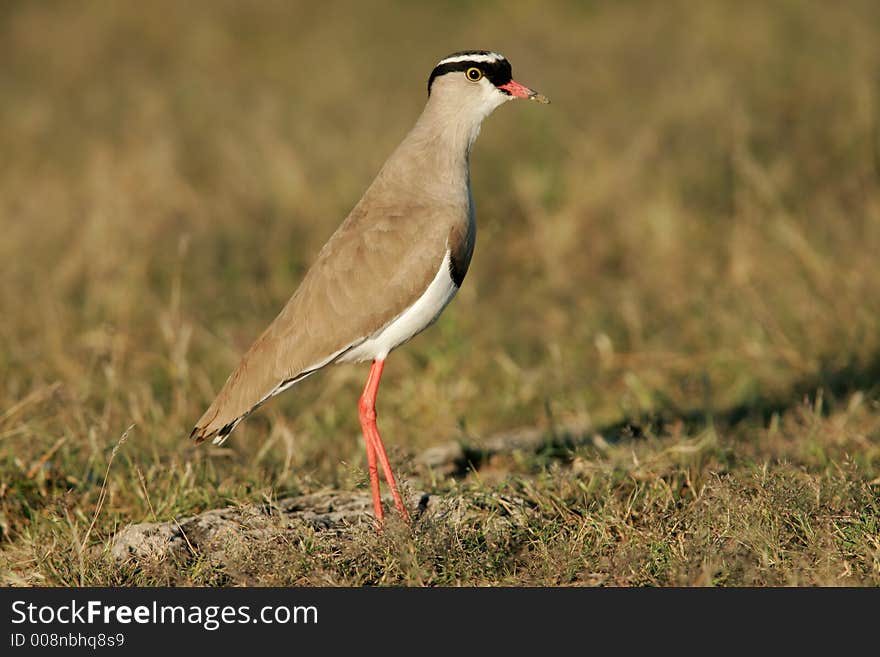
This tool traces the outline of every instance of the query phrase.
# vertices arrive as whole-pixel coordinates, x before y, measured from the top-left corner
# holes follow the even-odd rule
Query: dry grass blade
[[[85,551],[91,533],[99,516],[105,500],[106,499],[107,483],[113,461],[120,449],[125,443],[130,433],[136,424],[131,424],[120,437],[113,449],[110,456],[102,483],[95,509],[92,519],[80,545],[80,553]]]
[[[145,478],[139,466],[135,464],[135,470],[138,477],[139,483],[152,516],[155,521],[158,521],[158,517],[152,503],[147,487]]]

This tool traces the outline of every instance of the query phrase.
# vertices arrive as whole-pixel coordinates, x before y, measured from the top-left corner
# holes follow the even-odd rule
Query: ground
[[[4,3],[0,13],[0,229],[0,371],[0,582],[17,585],[279,584],[284,585],[880,585],[880,86],[880,10],[874,2],[594,3],[409,3],[162,2]],[[390,356],[379,397],[379,424],[412,508],[431,500],[410,528],[394,519],[378,534],[363,514],[329,526],[286,512],[303,495],[365,496],[369,488],[356,405],[367,367],[341,366],[312,377],[244,422],[222,448],[190,445],[186,436],[242,353],[286,301],[316,254],[419,113],[432,64],[451,51],[491,48],[509,56],[516,79],[550,96],[553,104],[509,103],[486,122],[471,159],[479,229],[475,257],[462,290],[436,325]],[[197,536],[174,554],[121,555],[114,542],[134,523],[180,523],[215,508],[242,524],[222,548]],[[425,459],[437,447],[452,459]]]

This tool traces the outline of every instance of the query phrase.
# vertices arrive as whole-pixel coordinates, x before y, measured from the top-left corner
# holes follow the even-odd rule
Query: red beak
[[[513,80],[512,80],[506,84],[502,85],[497,88],[504,90],[514,97],[533,100],[545,104],[549,103],[549,99],[535,91]]]

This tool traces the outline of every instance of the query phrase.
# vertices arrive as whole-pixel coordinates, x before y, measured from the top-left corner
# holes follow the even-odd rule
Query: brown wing
[[[198,442],[213,438],[221,441],[238,422],[281,388],[291,385],[381,329],[418,299],[435,275],[445,254],[450,225],[456,224],[456,208],[447,206],[393,206],[368,203],[366,196],[325,245],[299,287],[278,316],[250,348],[227,380],[217,397],[196,425],[191,435]]]

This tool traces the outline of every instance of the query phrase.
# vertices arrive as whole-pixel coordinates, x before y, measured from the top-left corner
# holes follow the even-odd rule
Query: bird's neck
[[[472,146],[480,131],[482,121],[485,117],[480,114],[462,111],[462,108],[451,103],[447,100],[430,98],[410,134],[414,139],[427,141],[434,145],[434,151],[451,158],[467,163]]]
[[[471,148],[480,130],[482,116],[472,116],[462,113],[459,109],[430,99],[415,125],[386,164],[386,175],[405,182],[411,188],[416,187],[427,193],[467,199],[469,183],[469,157]]]

